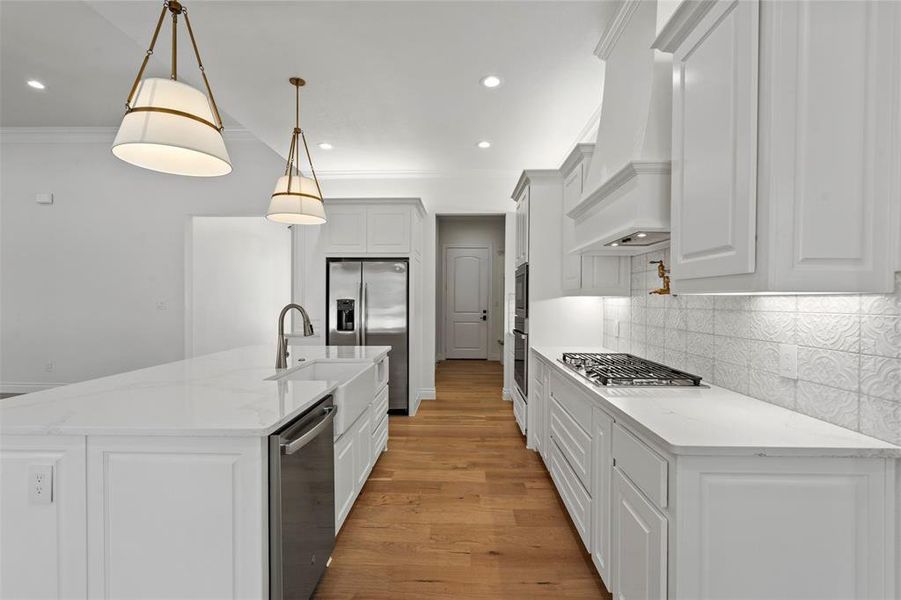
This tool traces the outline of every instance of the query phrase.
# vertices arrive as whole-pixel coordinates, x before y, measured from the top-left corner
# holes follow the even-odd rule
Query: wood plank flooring
[[[558,598],[610,598],[570,523],[538,454],[527,449],[512,415],[512,404],[501,399],[502,371],[499,363],[480,361],[447,361],[440,363],[436,374],[437,400],[423,401],[416,418],[390,417],[389,450],[382,455],[340,533],[331,564],[314,597],[321,599]]]

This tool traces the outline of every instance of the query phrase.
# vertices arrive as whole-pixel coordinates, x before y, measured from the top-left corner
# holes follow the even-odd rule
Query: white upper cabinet
[[[682,3],[662,31],[654,46],[673,54],[672,273],[674,292],[890,292],[898,262],[898,166],[901,162],[901,131],[899,124],[901,61],[901,3],[872,1],[794,2],[723,1]]]
[[[326,201],[327,222],[322,227],[321,237],[326,251],[341,253],[364,253],[366,248],[366,219],[365,210],[362,206],[354,205],[337,205]]]
[[[366,225],[367,233],[366,248],[368,252],[375,253],[385,252],[390,253],[408,253],[411,249],[412,217],[410,207],[404,206],[389,205],[389,206],[366,207]]]
[[[673,58],[674,69],[672,171],[672,239],[673,275],[682,278],[711,277],[755,272],[756,191],[758,3],[735,0],[716,4],[679,47]]]
[[[520,190],[514,198],[516,202],[516,255],[515,264],[517,267],[529,261],[529,187],[527,186]]]
[[[423,211],[419,200],[379,200],[362,201],[326,200],[327,221],[322,227],[323,251],[329,255],[361,256],[370,255],[421,255],[422,245],[422,225]]]
[[[580,203],[585,188],[591,156],[594,148],[594,144],[578,144],[561,166],[561,172],[563,176],[562,255],[562,289],[564,295],[621,296],[630,294],[631,285],[630,258],[622,256],[594,256],[572,252],[575,240],[575,222],[566,213]]]

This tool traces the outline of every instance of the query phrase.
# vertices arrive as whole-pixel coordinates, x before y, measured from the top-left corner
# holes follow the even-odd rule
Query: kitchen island
[[[275,370],[273,347],[241,348],[7,399],[0,403],[0,489],[2,538],[0,544],[0,597],[213,598],[260,598],[269,596],[269,437],[331,396],[336,407],[334,422],[336,523],[339,528],[387,441],[387,347],[330,347],[292,346],[287,369]]]
[[[561,363],[562,352],[612,352],[603,348],[531,348],[527,443],[540,453],[581,538],[605,584],[615,597],[704,598],[895,598],[900,575],[898,519],[901,466],[901,447],[715,386],[687,387],[607,387],[595,384]]]

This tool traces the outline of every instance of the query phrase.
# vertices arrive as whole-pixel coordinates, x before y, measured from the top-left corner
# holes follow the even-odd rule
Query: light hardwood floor
[[[446,598],[610,598],[571,524],[537,453],[527,450],[513,417],[511,404],[501,399],[502,371],[499,363],[480,361],[444,361],[437,370],[437,401],[423,401],[416,418],[391,417],[388,452],[382,455],[338,537],[332,563],[320,585],[315,598],[431,599]]]

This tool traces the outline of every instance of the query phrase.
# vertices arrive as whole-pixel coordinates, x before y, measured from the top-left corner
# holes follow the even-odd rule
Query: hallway
[[[443,361],[436,370],[437,400],[423,402],[416,418],[391,417],[388,452],[382,455],[339,535],[331,566],[319,585],[317,599],[346,598],[610,598],[572,528],[538,454],[528,451],[513,418],[511,403],[501,400],[502,370],[500,363],[481,361]]]

